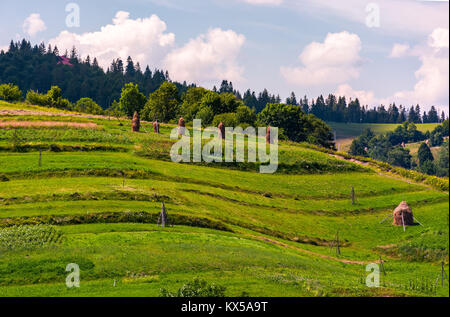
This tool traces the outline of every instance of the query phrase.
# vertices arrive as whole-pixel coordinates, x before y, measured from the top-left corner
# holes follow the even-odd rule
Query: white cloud
[[[401,104],[407,107],[413,105],[420,104],[423,110],[429,110],[432,105],[436,106],[448,114],[449,96],[449,43],[448,45],[449,29],[437,28],[428,37],[428,45],[421,45],[411,48],[407,45],[404,47],[394,46],[391,56],[399,57],[404,56],[416,56],[421,62],[421,66],[415,73],[417,81],[413,89],[395,92],[393,95],[385,98],[377,98],[372,91],[358,90],[353,89],[350,85],[345,84],[338,87],[336,94],[354,98],[358,97],[362,103],[371,106],[382,104],[388,105],[394,101],[397,105]]]
[[[60,51],[69,50],[74,46],[78,49],[79,53],[83,56],[89,55],[97,57],[99,64],[104,67],[108,67],[113,59],[120,57],[124,60],[130,55],[135,62],[139,62],[143,65],[149,64],[154,67],[160,67],[164,57],[173,46],[175,41],[175,34],[166,32],[167,28],[166,23],[157,16],[153,15],[147,18],[130,19],[129,12],[118,11],[112,23],[102,27],[99,31],[80,34],[72,33],[68,31],[63,31],[55,38],[49,41],[53,45],[57,45]]]
[[[396,58],[403,57],[407,55],[410,49],[410,46],[407,44],[400,44],[396,43],[393,47],[391,52],[390,55],[391,58]]]
[[[181,48],[176,49],[169,53],[164,62],[164,66],[169,72],[173,80],[191,80],[198,83],[208,83],[219,80],[226,79],[233,81],[242,81],[243,68],[237,64],[237,58],[242,47],[245,41],[245,37],[230,30],[222,30],[219,28],[208,30],[207,34],[203,34],[191,40]]]
[[[449,30],[438,28],[433,31],[428,40],[428,47],[418,48],[415,50],[421,54],[418,57],[422,64],[419,69],[414,73],[418,81],[413,90],[407,91],[401,91],[394,94],[395,99],[413,104],[417,103],[429,105],[448,105],[449,95],[449,46],[448,42],[449,34]]]
[[[350,79],[358,78],[361,61],[359,54],[361,47],[361,41],[358,35],[345,31],[338,33],[329,33],[326,37],[323,43],[314,42],[310,44],[304,49],[299,58],[303,65],[299,67],[281,67],[281,73],[285,80],[292,84],[309,86],[327,84],[340,84],[345,82]]]
[[[381,101],[375,97],[375,96],[374,92],[370,91],[360,90],[354,90],[351,86],[347,84],[343,84],[343,85],[338,86],[337,91],[336,89],[335,95],[340,96],[345,96],[346,98],[359,99],[361,105],[367,105],[372,106],[379,105]]]
[[[41,19],[40,14],[36,13],[31,13],[25,20],[22,27],[23,28],[23,32],[30,36],[33,36],[40,32],[45,31],[47,28],[43,20]]]
[[[283,2],[283,0],[239,0],[250,4],[257,5],[281,5]]]
[[[403,35],[413,33],[427,35],[437,28],[442,27],[448,28],[449,24],[448,13],[448,2],[435,2],[407,0],[378,0],[374,1],[346,0],[333,1],[327,0],[306,0],[302,1],[294,0],[286,0],[286,5],[290,6],[302,12],[306,12],[314,16],[320,16],[325,17],[336,16],[365,25],[368,14],[365,7],[371,2],[377,4],[380,9],[380,28],[389,34],[393,33]]]
[[[440,28],[436,28],[429,37],[429,46],[438,49],[445,48],[449,48],[449,29]]]

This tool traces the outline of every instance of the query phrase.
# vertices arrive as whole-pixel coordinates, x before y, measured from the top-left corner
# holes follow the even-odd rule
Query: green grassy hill
[[[226,296],[449,296],[448,284],[433,286],[444,260],[448,273],[449,225],[449,198],[447,193],[395,176],[384,174],[372,166],[341,159],[302,144],[280,143],[280,170],[274,175],[259,174],[257,165],[193,164],[175,164],[169,158],[171,125],[162,125],[161,135],[152,134],[150,123],[144,123],[142,133],[132,133],[130,122],[125,120],[122,127],[116,119],[86,116],[38,107],[0,103],[0,296],[159,296],[161,287],[173,291],[197,277],[226,287]],[[387,222],[379,224],[402,200],[406,200],[423,226],[410,226],[406,231]],[[381,274],[381,288],[370,288],[365,285],[367,264],[378,262],[382,256],[386,275]],[[81,267],[81,288],[71,290],[65,286],[65,266],[75,262]],[[173,226],[163,229],[155,224],[164,201]],[[16,227],[42,225],[36,233],[30,229],[23,238]],[[330,247],[339,230],[340,254]],[[351,194],[352,186],[356,193],[356,202],[352,205]],[[51,122],[65,123],[64,127]]]
[[[341,151],[347,151],[349,148],[352,142],[356,137],[360,136],[365,129],[369,128],[376,134],[380,134],[395,130],[400,124],[378,124],[364,123],[360,124],[356,123],[339,123],[329,122],[328,124],[336,134],[337,143]],[[418,130],[422,132],[431,131],[440,124],[437,123],[428,123],[426,124],[416,124]]]

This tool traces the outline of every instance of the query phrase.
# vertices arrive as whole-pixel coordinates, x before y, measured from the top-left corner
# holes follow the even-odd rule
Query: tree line
[[[146,96],[154,92],[166,81],[171,81],[168,71],[156,69],[152,71],[148,65],[144,69],[129,56],[125,62],[118,58],[112,61],[110,66],[105,71],[100,67],[96,58],[88,56],[82,60],[74,46],[70,52],[61,53],[57,47],[47,46],[43,43],[33,46],[25,39],[19,42],[11,42],[7,52],[0,51],[0,83],[11,83],[17,85],[25,91],[33,90],[39,92],[46,92],[53,86],[59,86],[66,99],[73,103],[82,98],[90,98],[104,109],[110,108],[114,101],[119,99],[122,87],[128,83],[136,83]],[[311,114],[327,122],[376,123],[402,123],[406,121],[417,123],[435,123],[445,121],[445,112],[439,114],[434,106],[427,112],[422,112],[420,105],[413,106],[409,108],[392,104],[387,107],[383,105],[372,108],[366,105],[361,105],[359,99],[347,100],[345,96],[336,96],[331,94],[325,99],[322,95],[310,101],[307,96],[298,99],[293,91],[290,96],[285,100],[285,104],[297,106],[306,114]],[[230,93],[258,114],[270,103],[283,103],[279,95],[272,94],[266,89],[258,93],[249,89],[242,94],[234,88],[232,83],[224,79],[219,87],[214,86],[212,91],[219,94]],[[197,85],[174,82],[179,93],[179,97],[189,89]],[[67,58],[71,66],[60,65],[61,57]]]
[[[275,103],[268,103],[264,109],[258,114],[247,106],[232,93],[212,91],[201,87],[189,87],[186,92],[180,94],[176,84],[166,81],[155,91],[146,97],[137,84],[133,83],[128,83],[122,88],[119,100],[115,100],[110,107],[104,110],[91,98],[83,97],[73,104],[67,99],[63,97],[62,90],[57,86],[53,86],[44,94],[30,89],[26,94],[26,101],[31,104],[93,114],[108,114],[118,118],[126,116],[131,117],[138,113],[143,120],[176,123],[182,116],[189,125],[195,119],[201,119],[204,127],[212,125],[217,126],[221,123],[227,127],[270,126],[279,127],[279,137],[297,142],[306,142],[334,149],[334,142],[330,127],[324,122],[311,114],[307,115],[297,106]],[[3,83],[0,87],[0,99],[13,102],[22,100],[22,93],[17,85]]]
[[[170,80],[168,72],[157,69],[151,70],[148,65],[143,71],[139,63],[134,63],[130,56],[124,63],[120,58],[113,60],[110,66],[106,71],[100,67],[96,58],[88,56],[84,59],[81,59],[75,47],[69,52],[60,52],[58,48],[43,44],[32,46],[29,41],[23,40],[19,43],[11,42],[7,52],[0,51],[0,84],[11,83],[18,86],[24,91],[46,92],[53,86],[58,86],[67,100],[73,103],[84,97],[90,98],[104,109],[108,108],[114,100],[118,100],[123,86],[127,83],[133,82],[138,84],[146,95],[150,94],[160,87],[163,82]],[[189,87],[185,84],[175,83],[180,91],[185,91]],[[67,58],[70,65],[61,65],[61,57]]]

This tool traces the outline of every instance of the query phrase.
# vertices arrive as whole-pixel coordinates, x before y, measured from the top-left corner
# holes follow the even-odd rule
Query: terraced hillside
[[[130,121],[94,116],[86,116],[28,105],[0,103],[0,296],[159,296],[161,287],[172,291],[197,277],[226,287],[226,296],[449,296],[448,281],[435,283],[443,260],[448,273],[449,227],[449,193],[393,175],[386,175],[373,167],[342,159],[301,144],[280,143],[280,170],[272,175],[259,174],[257,164],[178,164],[170,162],[169,151],[173,142],[168,138],[173,125],[162,125],[160,135],[152,134],[150,124],[145,122],[141,133],[131,133]],[[408,227],[406,231],[387,222],[380,224],[402,200],[406,200],[422,225]],[[381,288],[366,287],[366,264],[379,262],[381,256],[386,274],[381,274]],[[66,288],[66,268],[68,263],[78,263],[81,269],[81,288]],[[164,201],[172,226],[165,229],[156,225]],[[339,230],[340,254],[330,247]],[[352,186],[356,194],[355,204],[351,199]]]

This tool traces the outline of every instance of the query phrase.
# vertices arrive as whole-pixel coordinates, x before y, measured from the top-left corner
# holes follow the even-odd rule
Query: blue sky
[[[61,51],[75,44],[83,55],[97,56],[105,67],[114,58],[131,56],[143,65],[167,69],[175,80],[189,79],[208,88],[220,84],[221,79],[229,79],[242,92],[248,88],[259,91],[264,88],[285,98],[293,90],[298,97],[306,94],[312,99],[321,94],[336,93],[359,98],[366,104],[389,103],[393,101],[407,105],[419,103],[425,106],[437,105],[448,109],[448,26],[448,1],[386,0],[371,1],[351,0],[330,1],[322,0],[188,0],[121,0],[73,1],[80,9],[80,27],[68,27],[66,6],[70,1],[36,1],[14,0],[0,3],[0,47],[6,47],[11,39],[28,38],[35,44],[42,41],[56,43]]]

